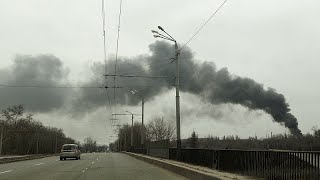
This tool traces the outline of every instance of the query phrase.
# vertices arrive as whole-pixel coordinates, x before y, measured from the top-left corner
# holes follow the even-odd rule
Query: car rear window
[[[71,150],[76,149],[76,147],[71,145],[65,145],[67,146],[63,146],[63,150]]]

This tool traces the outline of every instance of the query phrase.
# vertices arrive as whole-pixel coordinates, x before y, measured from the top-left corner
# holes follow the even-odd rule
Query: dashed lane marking
[[[83,173],[89,168],[85,168],[82,172]]]
[[[46,163],[39,163],[37,164],[32,165],[34,166],[38,166]]]
[[[1,174],[12,172],[12,170],[9,170],[1,172],[0,173]]]

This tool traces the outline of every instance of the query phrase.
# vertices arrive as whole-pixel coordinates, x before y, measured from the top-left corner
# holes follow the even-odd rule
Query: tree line
[[[91,137],[87,137],[85,138],[83,143],[79,144],[81,151],[81,152],[85,153],[98,152],[104,152],[108,150],[108,146],[106,145],[101,145],[97,144],[96,140],[95,140]]]
[[[0,131],[1,135],[0,140],[0,150],[2,155],[17,154],[40,154],[55,153],[59,153],[63,144],[70,143],[76,143],[76,140],[66,136],[62,130],[57,128],[53,127],[44,126],[41,122],[34,120],[32,114],[26,113],[23,105],[14,105],[1,110],[0,123]]]
[[[142,124],[139,122],[134,123],[133,128],[133,146],[131,146],[131,125],[129,124],[125,124],[121,126],[118,130],[118,135],[117,140],[113,143],[109,143],[109,148],[114,151],[123,150],[128,150],[131,148],[142,148],[141,143],[141,131],[144,131],[145,137],[145,144],[147,144],[154,141],[159,141],[167,139],[174,140],[175,138],[175,126],[173,122],[174,121],[167,121],[163,118],[165,117],[156,116],[150,121],[142,128]]]
[[[320,151],[320,129],[316,128],[313,128],[313,133],[304,134],[300,136],[289,134],[277,134],[264,138],[251,137],[247,138],[241,138],[236,135],[225,136],[221,137],[210,135],[204,138],[199,138],[197,133],[195,131],[191,132],[189,137],[185,139],[182,139],[182,148],[194,148],[217,149],[232,149],[255,150],[270,150],[274,149],[281,150],[310,151]],[[175,124],[171,121],[165,121],[163,117],[155,117],[145,125],[145,144],[155,141],[159,141],[167,139],[170,139],[170,147],[176,147],[175,134]],[[117,140],[109,145],[111,150],[128,150],[131,148],[141,148],[141,134],[142,128],[141,123],[135,123],[133,127],[133,146],[131,146],[131,124],[125,124],[118,129],[118,136]]]
[[[220,137],[210,135],[205,138],[198,138],[198,135],[193,131],[191,135],[188,139],[184,139],[182,142],[182,148],[196,148],[219,149],[233,149],[256,150],[284,150],[307,151],[320,151],[320,129],[314,128],[312,133],[305,134],[300,136],[296,136],[289,134],[285,134],[287,133],[281,134],[271,135],[270,137],[264,138],[250,137],[245,139],[241,139],[238,135],[234,136],[233,135]],[[172,142],[173,147],[175,142]]]

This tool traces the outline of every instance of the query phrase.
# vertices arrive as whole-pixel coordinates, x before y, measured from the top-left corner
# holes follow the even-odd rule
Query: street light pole
[[[131,114],[132,119],[131,132],[131,148],[133,148],[133,140],[134,142],[133,135],[133,120],[134,118],[133,113],[132,113],[128,111],[125,111]]]
[[[143,149],[144,147],[144,138],[145,140],[144,134],[145,136],[144,129],[145,129],[144,126],[144,98],[142,95],[142,125],[141,129],[142,127],[141,132],[141,144]]]
[[[0,155],[2,155],[3,141],[3,135],[4,127],[4,123],[2,123],[1,126],[1,130],[0,134],[1,132],[0,137]]]
[[[176,75],[176,116],[177,140],[177,159],[180,160],[181,146],[181,139],[180,134],[181,136],[180,129],[180,103],[179,86],[179,57],[178,59],[179,53],[178,46],[176,41],[173,42],[175,42],[175,46],[176,54],[175,52]]]
[[[132,115],[132,120],[131,133],[131,147],[133,147],[133,140],[134,142],[133,135],[133,119],[134,117],[132,113],[131,117]]]
[[[154,33],[154,37],[156,38],[160,38],[171,41],[175,43],[175,53],[176,75],[175,79],[176,93],[176,122],[177,140],[177,160],[180,160],[181,154],[181,136],[180,127],[180,104],[179,85],[179,59],[178,57],[180,53],[178,47],[177,41],[160,26],[158,26],[158,30],[159,29],[167,35],[164,35],[156,31],[153,30],[150,32]]]
[[[125,111],[131,114],[111,114],[116,116],[119,115],[131,115],[132,119],[131,134],[131,147],[133,147],[133,121],[134,115],[141,115],[139,114],[134,114],[128,111]]]
[[[142,119],[141,134],[141,145],[143,149],[144,146],[144,139],[145,139],[144,135],[145,137],[144,128],[145,130],[144,125],[144,97],[136,90],[135,90],[131,92],[133,93],[131,94],[137,94],[142,100]]]

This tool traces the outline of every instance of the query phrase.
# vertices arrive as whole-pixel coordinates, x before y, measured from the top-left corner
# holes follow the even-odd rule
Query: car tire
[[[60,157],[60,161],[64,160],[62,159],[64,158]]]
[[[63,159],[66,160],[66,158]]]

